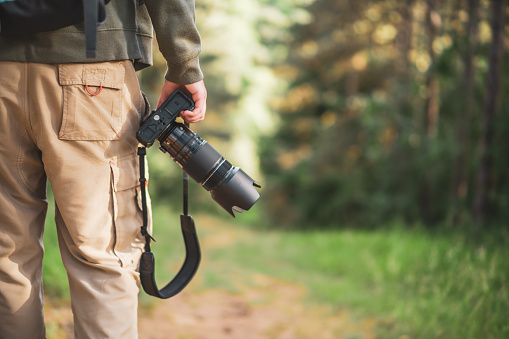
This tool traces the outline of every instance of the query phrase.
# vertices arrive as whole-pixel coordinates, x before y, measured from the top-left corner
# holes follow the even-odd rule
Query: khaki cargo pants
[[[144,242],[140,232],[142,221],[139,192],[136,132],[146,108],[131,61],[63,65],[0,62],[0,339],[32,339],[45,338],[42,284],[43,231],[47,207],[46,192],[47,179],[51,182],[56,204],[56,224],[61,255],[68,274],[76,338],[137,338],[137,299],[140,285],[137,269]]]

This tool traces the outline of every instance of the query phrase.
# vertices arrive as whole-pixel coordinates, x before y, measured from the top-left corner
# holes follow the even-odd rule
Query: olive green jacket
[[[160,51],[167,61],[168,69],[165,78],[170,81],[181,84],[187,84],[197,82],[203,78],[198,59],[201,49],[200,37],[195,24],[195,13],[194,0],[111,0],[106,7],[107,21],[98,28],[97,58],[90,59],[86,57],[85,37],[83,24],[76,25],[49,32],[39,33],[29,37],[9,36],[0,36],[0,60],[41,63],[62,63],[95,62],[132,59],[137,70],[144,68],[152,64],[152,45],[153,29],[155,30]]]

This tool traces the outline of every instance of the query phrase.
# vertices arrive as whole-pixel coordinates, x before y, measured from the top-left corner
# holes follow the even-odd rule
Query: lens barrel
[[[179,164],[186,173],[194,180],[203,186],[206,190],[211,192],[212,198],[231,215],[234,217],[233,211],[241,212],[245,210],[249,210],[259,198],[259,194],[255,188],[260,186],[243,171],[240,168],[232,166],[218,151],[183,124],[174,122],[159,139],[162,151],[169,154],[172,159]]]

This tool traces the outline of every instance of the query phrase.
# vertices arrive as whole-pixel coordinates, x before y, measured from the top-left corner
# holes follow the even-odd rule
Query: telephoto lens
[[[160,150],[169,154],[174,161],[179,164],[186,173],[194,180],[203,186],[206,190],[210,192],[213,199],[232,216],[235,217],[233,211],[242,212],[249,209],[253,206],[260,196],[255,187],[262,187],[241,169],[230,164],[217,150],[182,123],[173,122],[160,136],[158,139],[161,145]]]

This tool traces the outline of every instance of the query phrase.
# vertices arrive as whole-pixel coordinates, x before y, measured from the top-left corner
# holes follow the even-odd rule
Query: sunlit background
[[[208,92],[207,118],[191,128],[262,185],[260,201],[250,210],[231,219],[198,184],[191,183],[191,207],[204,248],[204,262],[190,288],[176,302],[200,319],[188,325],[175,314],[179,309],[167,309],[166,328],[145,332],[140,338],[500,338],[509,337],[509,259],[509,76],[509,11],[505,0],[259,0],[225,1],[197,0],[197,22],[203,41],[201,63]],[[181,204],[181,169],[155,147],[149,150],[151,196],[154,207],[156,250],[160,263],[160,280],[169,280],[183,254],[177,222]],[[153,67],[138,74],[143,88],[153,106],[157,103],[166,67],[163,57],[156,52]],[[157,326],[147,321],[163,304],[142,296],[141,329]],[[65,287],[55,285],[52,268],[45,269],[46,290],[51,300],[67,299]],[[57,321],[53,313],[49,315],[53,338],[64,338],[70,325]],[[274,323],[261,321],[260,313],[270,313]],[[218,304],[205,312],[199,304]],[[52,260],[50,249],[45,264]]]

